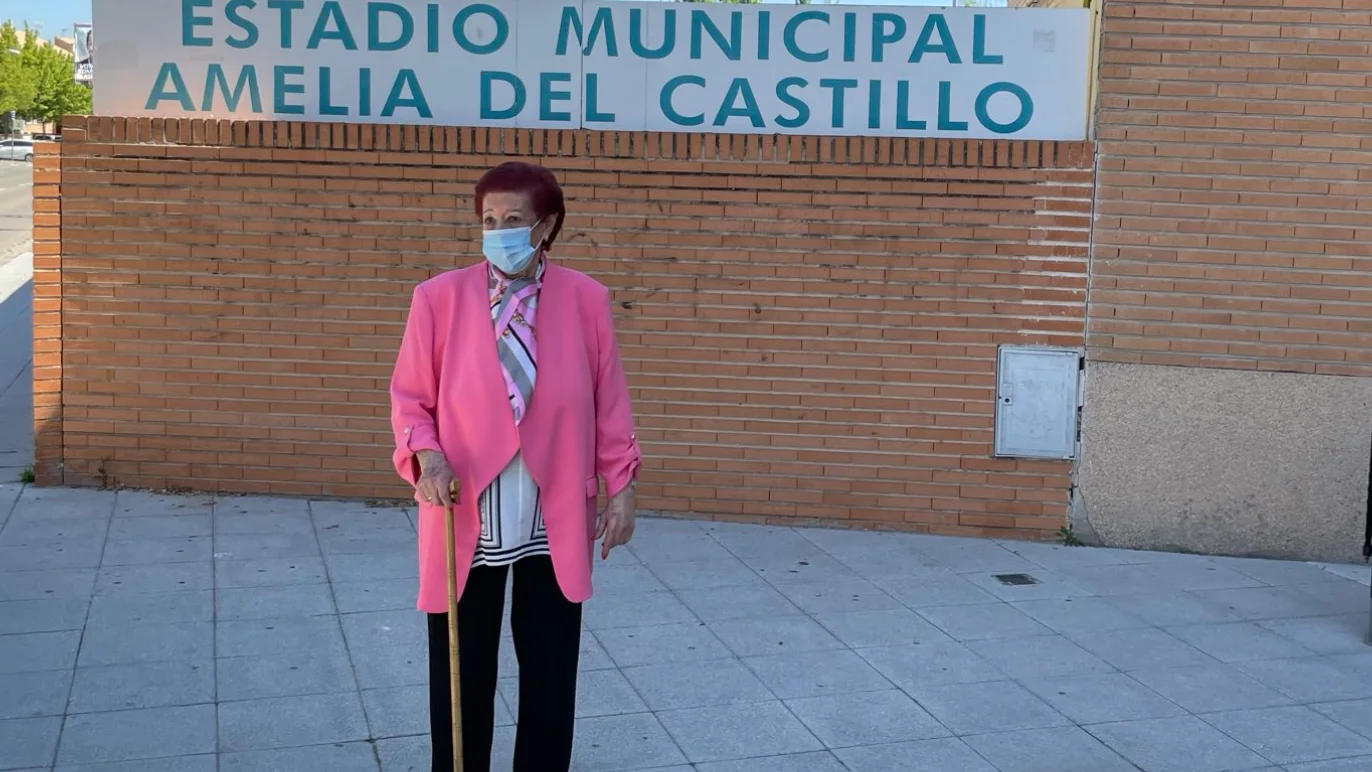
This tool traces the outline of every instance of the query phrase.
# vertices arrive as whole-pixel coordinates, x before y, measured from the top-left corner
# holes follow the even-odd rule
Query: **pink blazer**
[[[628,486],[641,465],[626,379],[617,348],[608,289],[589,276],[549,263],[537,305],[538,379],[525,418],[517,428],[499,364],[488,297],[488,265],[484,263],[442,274],[417,286],[390,386],[392,425],[397,445],[393,460],[400,476],[413,485],[418,477],[417,451],[441,450],[461,484],[461,501],[454,511],[459,594],[464,587],[479,535],[478,498],[520,449],[539,489],[555,574],[562,592],[571,602],[583,602],[592,595],[591,572],[599,475],[611,496]],[[447,611],[444,509],[418,500],[419,609],[433,614]]]

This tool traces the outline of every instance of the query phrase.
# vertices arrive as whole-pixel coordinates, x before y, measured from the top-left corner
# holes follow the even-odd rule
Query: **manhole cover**
[[[994,575],[995,578],[1004,585],[1018,586],[1023,585],[1032,585],[1040,582],[1030,575],[1020,573],[1018,574],[1006,574]]]

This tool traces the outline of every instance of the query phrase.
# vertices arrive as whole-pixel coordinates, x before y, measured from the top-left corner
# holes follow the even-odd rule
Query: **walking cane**
[[[459,484],[455,479],[449,486],[450,502],[445,508],[445,524],[447,567],[448,613],[447,619],[448,629],[453,759],[453,772],[463,772],[463,751],[459,645],[457,609],[458,598],[457,594],[454,513],[453,502],[457,500],[460,490]]]

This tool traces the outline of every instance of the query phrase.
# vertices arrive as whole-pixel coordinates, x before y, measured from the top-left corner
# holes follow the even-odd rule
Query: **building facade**
[[[1079,508],[1107,543],[1249,554],[1347,559],[1359,556],[1372,429],[1372,132],[1372,8],[1358,2],[1312,9],[1295,2],[1219,5],[1113,0],[1105,5],[1097,121],[1098,165]]]
[[[1114,0],[1103,7],[1095,142],[969,141],[483,129],[106,118],[72,119],[36,168],[35,381],[40,482],[377,498],[404,497],[390,468],[385,386],[413,284],[474,260],[470,186],[486,167],[515,156],[554,168],[571,198],[560,259],[610,285],[647,457],[640,502],[646,509],[711,518],[1051,539],[1069,525],[1108,544],[1331,559],[1355,557],[1367,481],[1372,379],[1372,141],[1369,10],[1311,7],[1296,0],[1250,6],[1155,0]],[[994,453],[999,350],[1028,343],[1084,352],[1080,438],[1075,461],[1002,458]]]

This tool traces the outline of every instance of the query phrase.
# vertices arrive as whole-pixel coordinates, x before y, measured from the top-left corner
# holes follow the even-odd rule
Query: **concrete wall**
[[[1189,0],[1113,0],[1104,5],[1098,117],[1098,169],[1087,336],[1088,374],[1078,480],[1082,511],[1105,544],[1334,560],[1360,557],[1372,396],[1372,112],[1372,16],[1364,0],[1203,3]]]
[[[1088,367],[1083,435],[1084,452],[1077,472],[1081,505],[1077,510],[1106,545],[1253,556],[1349,561],[1360,559],[1372,424],[1372,379],[1092,362]]]

